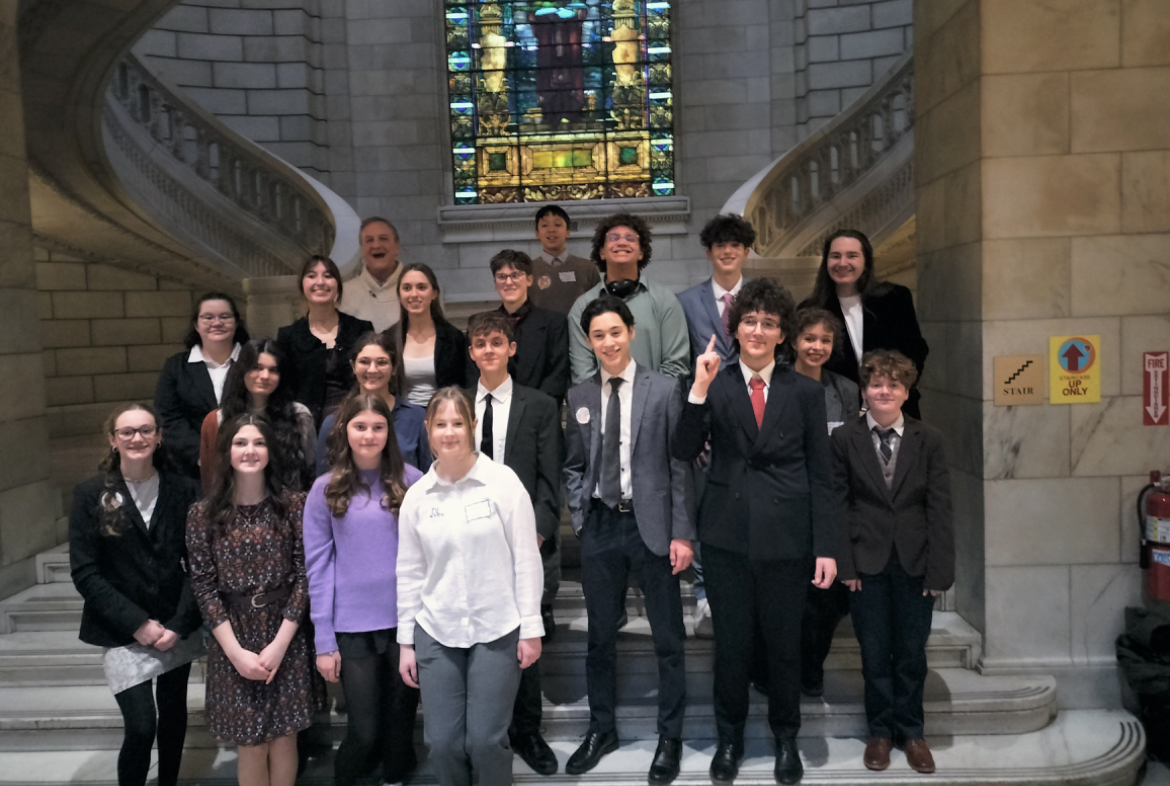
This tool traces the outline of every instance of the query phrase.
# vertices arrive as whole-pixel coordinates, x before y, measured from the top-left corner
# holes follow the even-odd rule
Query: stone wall
[[[798,137],[803,139],[846,108],[887,72],[894,63],[913,46],[913,0],[795,0],[795,114]]]
[[[915,6],[919,281],[920,311],[933,352],[927,367],[926,417],[947,426],[961,531],[959,609],[986,632],[983,667],[986,672],[1038,669],[1063,676],[1061,703],[1102,707],[1116,700],[1114,641],[1123,624],[1123,607],[1142,603],[1135,498],[1150,469],[1170,470],[1170,429],[1141,426],[1142,351],[1170,348],[1170,311],[1166,262],[1170,255],[1170,113],[1163,98],[1170,87],[1170,5],[1160,0],[920,1]],[[1047,353],[1049,336],[1100,334],[1101,403],[994,408],[992,366],[995,356]]]

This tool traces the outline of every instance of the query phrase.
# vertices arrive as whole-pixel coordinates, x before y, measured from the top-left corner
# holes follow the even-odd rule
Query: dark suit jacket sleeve
[[[804,436],[804,446],[809,484],[811,514],[813,530],[813,550],[816,557],[838,558],[841,549],[841,525],[834,499],[832,467],[826,428],[827,419],[823,391],[819,388],[805,385],[801,389]]]
[[[837,559],[837,572],[838,580],[843,581],[858,579],[853,557],[851,540],[848,528],[848,520],[851,492],[850,467],[846,434],[847,426],[836,429],[830,439],[830,445],[832,458],[833,484],[836,517],[841,530],[841,545]]]
[[[928,535],[928,555],[924,588],[941,591],[948,589],[954,584],[954,533],[948,469],[941,436],[936,430],[927,430],[927,465],[928,475],[925,504]]]
[[[182,566],[185,577],[174,615],[169,620],[163,621],[163,626],[185,637],[199,628],[201,624],[201,615],[190,582],[185,536],[185,528],[188,510],[200,498],[200,489],[193,480],[165,473],[160,480],[176,484],[174,491],[175,498],[167,513],[177,518],[178,522],[167,522],[178,530],[178,538],[181,543]]]
[[[560,470],[564,458],[563,437],[560,426],[559,408],[553,399],[533,396],[528,403],[539,422],[538,431],[536,465],[537,470],[535,492],[533,500],[538,534],[546,540],[553,538],[560,523],[561,504],[560,493]]]
[[[696,529],[694,517],[693,485],[690,460],[677,458],[672,454],[669,458],[670,464],[672,509],[671,539],[696,540]],[[671,394],[668,403],[668,444],[674,445],[674,433],[678,427],[684,405],[680,393],[682,387],[681,382]]]
[[[572,524],[575,531],[579,534],[584,522],[585,506],[592,492],[586,488],[588,475],[589,431],[581,428],[576,419],[575,410],[582,406],[580,401],[574,401],[571,390],[568,395],[568,409],[565,434],[566,454],[564,473]]]
[[[187,376],[183,369],[187,356],[186,351],[169,357],[157,381],[155,397],[155,405],[171,455],[184,474],[193,476],[198,474],[197,466],[200,444],[201,416],[198,424],[192,424],[186,419],[179,391],[180,386],[184,384]]]
[[[467,369],[469,356],[467,339],[463,332],[449,324],[441,324],[436,327],[437,332],[435,350],[436,387],[439,388],[453,385],[465,388],[468,386]]]
[[[99,477],[78,485],[75,489],[70,522],[70,553],[71,575],[75,586],[89,608],[98,615],[113,634],[119,638],[130,638],[150,617],[148,613],[120,592],[102,575],[100,562],[102,555],[98,502],[105,482]]]
[[[547,364],[544,377],[539,389],[559,402],[563,399],[569,386],[570,365],[569,360],[568,326],[566,318],[558,314],[557,318],[550,320],[547,336]]]
[[[681,412],[676,423],[671,439],[671,451],[673,459],[691,462],[702,453],[710,434],[710,413],[709,400],[703,404],[694,404],[689,401],[681,402]]]
[[[883,316],[888,323],[884,330],[888,332],[890,339],[887,343],[894,349],[904,354],[914,363],[916,368],[921,375],[929,349],[927,343],[921,333],[914,306],[912,294],[908,288],[899,285],[894,287],[887,297],[889,305],[888,310]]]

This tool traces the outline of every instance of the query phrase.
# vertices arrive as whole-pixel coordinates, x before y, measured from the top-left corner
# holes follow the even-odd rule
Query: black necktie
[[[618,390],[623,381],[621,377],[612,377],[610,381],[611,391],[606,412],[602,449],[602,463],[600,477],[600,498],[608,506],[615,509],[621,501],[620,461],[621,405]]]
[[[482,425],[482,433],[480,449],[481,453],[490,459],[494,459],[493,418],[493,399],[490,393],[485,397],[485,406]]]
[[[891,428],[887,429],[882,429],[876,426],[872,429],[878,434],[880,441],[880,451],[884,463],[888,464],[892,456],[893,451],[890,441],[891,436],[895,433],[895,429]]]

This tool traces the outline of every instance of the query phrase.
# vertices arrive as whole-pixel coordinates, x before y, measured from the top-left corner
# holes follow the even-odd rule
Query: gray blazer
[[[683,406],[678,380],[638,365],[635,373],[630,424],[633,504],[639,530],[647,547],[656,555],[667,556],[672,538],[694,540],[693,496],[690,463],[671,458],[670,443]],[[565,472],[573,528],[579,535],[585,524],[600,474],[602,425],[601,418],[601,386],[599,373],[569,389],[566,436],[567,456]]]
[[[692,353],[692,361],[704,352],[712,334],[716,335],[716,350],[725,364],[738,362],[738,354],[731,340],[724,334],[722,321],[715,300],[712,277],[680,293],[677,296],[686,317]],[[749,280],[745,276],[744,283]]]

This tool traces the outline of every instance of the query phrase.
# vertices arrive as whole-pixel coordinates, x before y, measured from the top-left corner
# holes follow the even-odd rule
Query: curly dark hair
[[[868,237],[860,231],[849,229],[843,229],[830,234],[823,243],[822,260],[816,276],[813,292],[804,303],[828,309],[833,303],[838,303],[836,284],[828,274],[828,259],[832,244],[836,240],[843,237],[855,239],[860,242],[864,259],[864,269],[856,284],[857,291],[863,295],[869,292],[877,282],[874,270],[874,252]]]
[[[120,453],[112,445],[99,465],[99,470],[104,476],[103,491],[99,498],[101,524],[100,531],[104,536],[117,537],[123,533],[125,524],[124,507],[128,500],[118,501],[118,486],[124,481],[120,464]],[[158,418],[151,404],[135,402],[122,405],[113,410],[105,420],[103,430],[106,434],[112,437],[119,417],[127,412],[134,411],[142,411],[148,414],[154,419],[156,427],[160,427]],[[165,443],[160,442],[152,456],[152,466],[160,472],[172,469]]]
[[[489,266],[493,276],[503,267],[510,266],[522,274],[533,275],[533,264],[531,258],[523,252],[510,249],[504,249],[491,258]]]
[[[214,300],[221,300],[228,303],[235,319],[236,328],[233,338],[234,343],[242,344],[248,341],[250,337],[243,318],[234,299],[228,294],[221,292],[208,292],[199,297],[194,306],[188,330],[184,338],[185,347],[189,350],[197,345],[201,345],[202,339],[197,330],[197,324],[202,305],[206,302]]]
[[[218,465],[211,494],[206,501],[208,515],[218,536],[223,536],[236,515],[234,500],[235,485],[235,471],[231,464],[231,445],[238,432],[245,426],[257,427],[268,446],[268,462],[264,470],[268,504],[272,505],[279,520],[283,520],[286,512],[285,500],[280,483],[283,473],[280,465],[281,457],[275,447],[276,441],[272,425],[266,417],[251,413],[245,413],[225,422],[220,428],[217,441]]]
[[[779,318],[782,337],[776,348],[776,358],[781,359],[791,359],[791,342],[787,340],[793,333],[793,326],[795,318],[795,302],[788,289],[768,278],[757,278],[745,283],[732,303],[729,319],[729,331],[733,337],[733,344],[737,353],[741,350],[736,334],[743,317],[753,312],[775,315]]]
[[[918,372],[913,362],[903,354],[894,350],[879,349],[867,352],[862,356],[859,372],[862,390],[866,389],[873,377],[884,377],[895,382],[899,382],[908,390],[912,388],[918,379]]]
[[[795,315],[791,337],[794,341],[804,332],[815,325],[824,324],[833,337],[833,345],[830,357],[836,357],[843,352],[845,328],[841,320],[829,311],[825,309],[813,306],[799,307]]]
[[[348,436],[348,424],[363,412],[371,411],[385,419],[387,424],[387,438],[381,454],[380,479],[385,493],[380,501],[381,506],[392,513],[397,513],[406,492],[405,465],[394,430],[394,420],[388,405],[380,396],[368,393],[353,393],[344,400],[337,411],[335,424],[327,438],[327,462],[332,466],[331,477],[324,491],[325,500],[333,516],[339,518],[345,515],[354,496],[359,490],[369,494],[370,489],[361,476],[353,459]]]
[[[651,262],[651,233],[649,227],[643,219],[635,215],[627,213],[618,213],[603,219],[596,227],[592,240],[591,259],[603,275],[606,271],[606,263],[601,257],[601,251],[605,243],[606,237],[611,230],[617,227],[627,227],[634,230],[639,238],[639,243],[642,256],[638,263],[638,271],[644,269]]]
[[[756,233],[752,225],[739,215],[731,214],[721,214],[710,220],[704,227],[700,235],[700,243],[709,251],[714,245],[722,243],[737,243],[749,249],[755,243]]]

